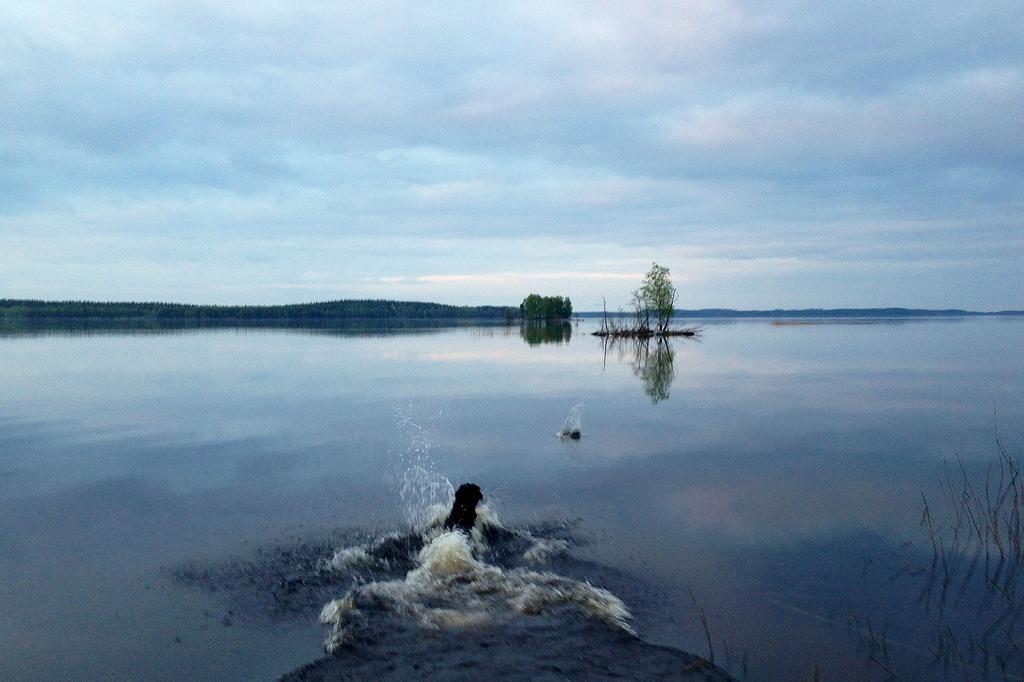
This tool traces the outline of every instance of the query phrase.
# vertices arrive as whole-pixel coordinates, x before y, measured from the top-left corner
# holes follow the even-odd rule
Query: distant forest
[[[316,303],[258,306],[197,305],[145,302],[38,301],[32,300],[0,299],[0,320],[11,322],[54,319],[161,320],[208,322],[231,321],[273,321],[362,320],[411,320],[452,319],[511,320],[518,317],[519,308],[500,306],[457,306],[434,303],[379,300],[342,300]]]
[[[1007,316],[1024,316],[1024,311],[1014,310],[991,312],[982,312],[957,309],[919,309],[890,307],[892,308],[847,308],[825,309],[820,308],[800,309],[743,310],[714,308],[696,309],[675,309],[674,316],[681,318],[817,318],[821,319],[836,318],[890,318],[929,317]],[[593,318],[605,315],[600,310],[577,313],[581,317]],[[619,312],[613,314],[621,316],[632,316],[633,312]]]
[[[426,320],[475,320],[566,319],[573,315],[572,304],[567,298],[538,296],[533,294],[519,306],[457,306],[434,303],[380,300],[342,300],[314,303],[261,306],[232,306],[137,302],[52,301],[0,299],[0,322],[13,324],[49,320],[128,320],[142,322],[177,321],[195,323],[270,322],[277,323],[326,322],[334,320],[375,320],[392,322]],[[675,315],[681,318],[838,318],[849,317],[896,318],[919,317],[954,317],[984,315],[1024,315],[1024,311],[978,312],[957,309],[860,308],[816,309],[739,310],[717,309],[676,310]],[[600,316],[600,312],[585,312],[577,314],[584,317]]]

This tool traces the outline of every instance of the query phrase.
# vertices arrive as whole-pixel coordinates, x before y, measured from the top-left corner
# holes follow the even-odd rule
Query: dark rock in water
[[[595,619],[565,612],[542,618],[522,617],[501,625],[440,631],[409,627],[397,619],[345,647],[334,655],[325,657],[281,677],[284,682],[378,679],[383,680],[423,679],[474,680],[491,678],[515,680],[614,679],[670,679],[723,681],[734,679],[706,660],[673,648],[650,644],[633,635]]]
[[[455,498],[452,509],[444,523],[444,529],[457,529],[469,533],[472,529],[476,520],[476,505],[484,499],[480,487],[471,483],[463,483],[455,493]]]

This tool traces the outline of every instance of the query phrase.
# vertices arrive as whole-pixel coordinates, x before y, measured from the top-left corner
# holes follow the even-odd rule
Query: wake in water
[[[397,492],[411,529],[403,532],[338,531],[316,541],[297,540],[259,551],[255,557],[215,564],[191,563],[171,571],[179,582],[216,592],[239,623],[259,626],[260,619],[303,621],[316,617],[330,628],[323,643],[328,656],[284,676],[289,680],[436,678],[473,680],[490,675],[523,680],[626,677],[646,679],[683,678],[722,680],[730,678],[703,659],[672,648],[648,644],[635,635],[632,614],[618,594],[629,594],[638,602],[648,589],[634,578],[573,556],[572,547],[579,544],[571,523],[506,527],[482,500],[481,490],[470,483],[457,490],[436,469],[429,433],[411,419],[400,420],[399,427],[410,438],[400,452]],[[579,427],[581,405],[569,415]]]
[[[479,679],[488,675],[508,679],[679,679],[726,680],[730,677],[699,657],[643,641],[632,632],[633,618],[619,594],[641,607],[647,618],[664,605],[659,595],[652,595],[650,586],[629,575],[574,557],[574,548],[585,543],[575,532],[575,523],[553,523],[516,527],[503,526],[486,504],[477,506],[475,522],[469,533],[444,530],[447,508],[436,504],[423,527],[402,532],[337,531],[318,539],[294,537],[245,557],[214,563],[192,562],[170,571],[177,582],[214,593],[235,625],[263,629],[276,623],[313,622],[318,615],[330,628],[323,643],[330,655],[291,672],[283,680],[396,679],[435,677],[442,679]],[[208,615],[220,621],[221,612]]]
[[[390,579],[373,580],[353,587],[347,594],[324,605],[320,621],[333,626],[324,643],[329,654],[358,639],[363,631],[375,629],[374,614],[409,619],[424,628],[474,627],[505,622],[518,615],[534,615],[569,607],[631,633],[631,615],[620,599],[607,590],[536,567],[568,549],[568,541],[555,538],[537,538],[526,532],[505,529],[486,506],[479,506],[476,521],[469,533],[444,528],[445,509],[437,508],[432,523],[404,538],[396,535],[369,545],[338,549],[327,566],[337,571],[365,570],[404,575]]]
[[[446,528],[446,508],[434,507],[431,522],[406,534],[395,533],[364,544],[339,548],[322,568],[330,573],[361,576],[343,596],[330,600],[321,610],[320,621],[332,627],[323,645],[330,655],[290,673],[284,680],[385,679],[433,678],[475,680],[491,676],[503,679],[679,679],[730,680],[728,675],[700,657],[642,641],[632,630],[632,615],[619,596],[582,578],[569,577],[568,573],[599,575],[614,579],[615,574],[571,557],[572,537],[568,525],[514,529],[503,526],[487,506],[480,504],[469,532]],[[459,506],[457,497],[449,521]]]

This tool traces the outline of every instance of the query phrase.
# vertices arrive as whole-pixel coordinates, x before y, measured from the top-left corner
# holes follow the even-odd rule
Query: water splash
[[[592,584],[547,571],[530,570],[522,566],[499,567],[482,559],[493,550],[489,538],[526,547],[519,557],[527,563],[546,563],[552,556],[568,551],[568,542],[556,539],[542,539],[503,528],[485,513],[479,516],[471,534],[445,530],[438,526],[429,527],[416,542],[403,545],[408,569],[404,577],[366,582],[355,586],[344,595],[325,604],[320,615],[321,622],[333,626],[324,643],[326,651],[334,652],[374,630],[374,621],[380,623],[389,618],[398,618],[427,629],[465,628],[508,621],[519,616],[537,616],[569,609],[593,616],[616,628],[632,634],[631,613],[616,595]],[[328,566],[336,570],[350,568],[352,563],[362,561],[376,562],[385,544],[395,542],[395,537],[371,547],[338,549]]]
[[[566,540],[557,538],[536,538],[530,548],[524,552],[523,557],[528,563],[539,564],[547,563],[552,558],[564,554],[568,551],[569,545]]]
[[[398,491],[402,504],[402,510],[406,520],[413,527],[425,527],[437,516],[438,508],[447,509],[454,499],[454,487],[451,481],[437,470],[431,432],[418,420],[413,418],[407,411],[396,410],[395,420],[396,424],[395,433],[403,440],[398,449],[398,460],[399,472],[397,476]]]
[[[579,440],[582,435],[583,409],[583,403],[578,403],[571,408],[568,415],[564,421],[561,429],[558,434],[560,438],[564,439]]]

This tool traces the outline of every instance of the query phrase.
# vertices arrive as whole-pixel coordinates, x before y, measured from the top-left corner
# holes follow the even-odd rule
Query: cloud
[[[765,162],[799,164],[805,169],[835,168],[840,164],[849,164],[846,173],[871,171],[883,164],[887,170],[921,167],[924,163],[937,163],[946,167],[1003,166],[1018,170],[1024,167],[1024,133],[1018,123],[1024,116],[1024,82],[1018,69],[1004,68],[951,73],[942,83],[912,83],[885,95],[858,98],[803,94],[789,91],[746,94],[717,106],[698,108],[667,124],[667,137],[686,151],[727,157],[747,166]]]
[[[497,273],[473,274],[452,274],[422,275],[412,278],[415,282],[432,283],[489,284],[520,284],[533,281],[586,280],[618,280],[637,281],[643,277],[643,273],[595,272],[501,272]]]
[[[0,295],[260,301],[292,295],[415,295],[461,302],[509,302],[510,284],[570,288],[592,301],[619,285],[585,273],[639,273],[654,259],[668,263],[706,305],[916,305],[1020,308],[1024,195],[1024,57],[1015,2],[924,3],[746,2],[526,2],[503,6],[458,1],[442,8],[413,3],[289,3],[267,0],[243,4],[11,2],[0,13]],[[924,270],[938,273],[926,283],[907,274]],[[187,287],[176,282],[173,273],[189,272]]]
[[[466,180],[464,181],[443,182],[417,185],[410,187],[410,193],[416,198],[428,202],[445,202],[483,199],[494,193],[496,189],[491,185],[477,180]]]

